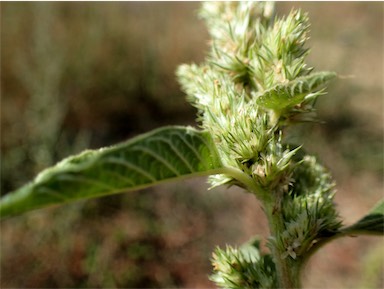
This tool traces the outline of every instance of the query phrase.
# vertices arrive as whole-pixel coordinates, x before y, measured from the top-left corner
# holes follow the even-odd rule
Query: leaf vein
[[[177,134],[180,138],[188,147],[195,155],[198,159],[200,163],[203,163],[204,162],[201,157],[200,153],[197,151],[196,150],[194,146],[189,143],[183,135],[179,133],[174,133]],[[203,138],[198,137],[201,139]]]
[[[183,163],[187,166],[191,173],[197,172],[196,171],[193,167],[193,166],[184,156],[174,144],[168,140],[162,137],[157,137],[152,139],[153,140],[157,140],[166,143],[171,148]],[[178,137],[180,136],[178,134],[174,134]]]
[[[132,147],[132,151],[139,151],[150,156],[155,159],[170,170],[171,171],[177,176],[180,176],[180,172],[165,159],[162,157],[157,153],[148,148],[139,146],[140,147]]]
[[[115,187],[111,186],[99,181],[79,175],[73,175],[65,174],[63,175],[59,175],[57,178],[58,180],[63,181],[70,181],[88,183],[101,187],[103,187],[109,190],[113,189],[114,191]]]
[[[137,172],[138,173],[148,179],[152,182],[156,182],[157,180],[157,178],[153,176],[149,173],[138,166],[130,162],[116,158],[112,157],[111,157],[101,160],[105,163],[111,163],[121,165],[126,167]]]

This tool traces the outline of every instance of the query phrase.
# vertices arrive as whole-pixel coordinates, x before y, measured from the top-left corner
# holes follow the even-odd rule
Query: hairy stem
[[[301,267],[299,262],[288,257],[284,257],[285,250],[283,251],[277,246],[277,242],[271,242],[271,252],[273,256],[276,267],[277,275],[278,276],[279,288],[301,288],[300,275]],[[279,209],[274,205],[267,207],[266,212],[268,219],[272,238],[277,239],[281,233],[285,230],[283,217]]]

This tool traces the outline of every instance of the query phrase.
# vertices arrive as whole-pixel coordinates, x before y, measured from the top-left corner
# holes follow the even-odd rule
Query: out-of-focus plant
[[[189,177],[208,175],[211,185],[239,186],[259,199],[269,223],[270,233],[268,240],[269,253],[261,252],[258,239],[237,248],[216,249],[212,260],[214,272],[211,278],[218,286],[225,288],[300,288],[300,272],[308,260],[321,246],[344,235],[383,234],[384,201],[380,202],[365,216],[351,226],[343,226],[334,203],[335,185],[329,172],[299,145],[286,142],[288,129],[297,123],[317,121],[314,106],[316,99],[324,93],[327,83],[337,75],[331,72],[314,72],[312,67],[307,66],[305,59],[309,51],[305,45],[308,35],[309,21],[307,15],[299,10],[293,10],[288,16],[279,19],[274,17],[274,4],[266,2],[210,2],[203,4],[201,15],[206,20],[212,39],[210,52],[204,64],[181,65],[177,72],[180,82],[190,101],[198,110],[199,129],[179,126],[164,127],[139,136],[118,145],[82,153],[68,158],[41,173],[30,183],[2,198],[0,204],[0,213],[2,218],[22,213],[47,206],[144,188],[168,181],[179,180]]]
[[[43,5],[33,4],[27,8],[30,12],[30,20],[33,24],[30,28],[30,38],[25,41],[30,45],[26,47],[16,47],[14,54],[13,73],[27,96],[26,104],[20,117],[26,121],[11,121],[15,114],[21,112],[13,110],[21,108],[14,106],[7,107],[5,113],[9,126],[7,130],[7,138],[2,139],[7,152],[2,154],[2,180],[11,186],[25,182],[26,177],[35,174],[44,168],[53,164],[58,160],[68,155],[70,151],[80,151],[88,146],[88,135],[83,131],[72,137],[69,145],[63,133],[64,119],[68,112],[68,102],[61,90],[61,85],[67,65],[66,61],[69,56],[63,45],[65,37],[59,33],[55,33],[57,29],[57,11],[50,2]],[[4,98],[10,98],[13,96],[5,94]]]

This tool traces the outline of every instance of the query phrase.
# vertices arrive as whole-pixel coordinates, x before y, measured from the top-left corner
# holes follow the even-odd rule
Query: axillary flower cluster
[[[214,140],[223,163],[233,169],[233,174],[211,176],[210,181],[213,187],[224,184],[240,186],[252,193],[261,201],[270,224],[271,234],[268,242],[271,252],[271,260],[266,261],[268,254],[261,255],[256,245],[237,248],[217,249],[213,256],[214,272],[212,279],[220,286],[234,288],[271,288],[277,285],[276,279],[283,279],[287,266],[299,268],[304,262],[316,243],[336,232],[341,225],[333,203],[334,184],[327,170],[320,165],[313,156],[307,155],[301,146],[286,143],[287,127],[300,122],[316,121],[314,106],[315,100],[324,93],[324,87],[336,74],[329,72],[316,72],[304,62],[309,51],[305,46],[309,30],[308,16],[300,11],[292,11],[287,17],[279,19],[275,16],[273,3],[265,2],[210,2],[203,4],[200,15],[205,19],[212,39],[208,56],[203,64],[181,65],[176,73],[189,101],[197,108],[202,128],[210,132]]]

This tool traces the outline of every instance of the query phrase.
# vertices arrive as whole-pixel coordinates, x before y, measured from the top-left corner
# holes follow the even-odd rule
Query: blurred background
[[[198,2],[114,2],[108,3],[40,2],[30,3],[2,2],[1,10],[1,193],[5,194],[28,181],[42,169],[69,155],[79,152],[86,148],[96,148],[112,144],[157,127],[173,124],[194,124],[195,111],[185,100],[174,75],[176,67],[181,63],[202,62],[208,49],[208,36],[204,23],[197,18]],[[1,222],[1,288],[215,288],[207,276],[211,273],[210,258],[215,245],[238,245],[257,235],[266,236],[269,232],[259,204],[253,197],[235,188],[220,188],[208,191],[205,179],[194,179],[134,192],[37,211]],[[278,15],[288,14],[292,7],[308,11],[312,25],[309,46],[313,48],[307,62],[318,70],[336,71],[339,75],[318,103],[318,114],[325,124],[302,126],[294,137],[322,160],[334,175],[338,190],[336,202],[346,225],[355,222],[383,196],[383,87],[384,3],[380,2],[279,2],[277,6]],[[383,239],[379,237],[342,238],[320,250],[307,267],[303,277],[305,286],[309,288],[383,288],[384,252]]]

